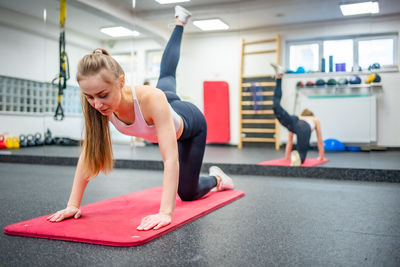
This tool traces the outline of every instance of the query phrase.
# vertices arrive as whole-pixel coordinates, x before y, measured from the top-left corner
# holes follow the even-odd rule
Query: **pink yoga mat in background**
[[[157,213],[159,209],[162,187],[157,187],[90,204],[81,207],[82,213],[82,217],[78,219],[68,219],[58,223],[52,223],[46,220],[48,215],[6,226],[4,229],[5,234],[13,235],[73,241],[114,246],[137,246],[148,242],[206,214],[231,202],[243,196],[245,192],[237,190],[229,190],[217,192],[211,192],[199,200],[187,202],[181,201],[178,196],[172,223],[169,225],[157,230],[141,231],[135,229],[140,223],[142,218],[148,215]]]
[[[290,166],[291,161],[285,158],[282,158],[280,159],[265,161],[259,163],[256,165],[269,166]],[[320,165],[325,163],[329,161],[328,159],[323,159],[325,160],[321,161],[316,158],[306,158],[306,159],[303,164],[300,165],[303,167],[312,167]]]

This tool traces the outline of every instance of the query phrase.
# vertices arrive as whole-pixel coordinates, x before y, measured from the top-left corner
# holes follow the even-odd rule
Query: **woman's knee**
[[[178,194],[182,201],[191,201],[196,200],[196,192],[192,192],[185,190],[179,190],[178,188]]]
[[[299,151],[300,159],[301,159],[301,163],[304,163],[305,160],[307,155],[307,151]]]

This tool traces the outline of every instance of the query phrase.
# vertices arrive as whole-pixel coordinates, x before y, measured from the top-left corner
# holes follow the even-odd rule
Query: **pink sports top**
[[[110,122],[115,126],[118,131],[126,135],[140,137],[151,142],[156,143],[158,142],[158,139],[155,125],[148,125],[145,120],[141,111],[136,95],[134,87],[131,87],[132,91],[134,107],[135,118],[133,123],[129,125],[121,121],[112,113],[109,117]],[[173,120],[176,133],[180,130],[180,116],[174,111],[170,105],[169,105]]]

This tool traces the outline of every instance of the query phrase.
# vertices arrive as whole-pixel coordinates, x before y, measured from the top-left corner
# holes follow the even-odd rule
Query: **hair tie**
[[[102,50],[100,49],[96,49],[94,52],[94,54],[103,54]]]

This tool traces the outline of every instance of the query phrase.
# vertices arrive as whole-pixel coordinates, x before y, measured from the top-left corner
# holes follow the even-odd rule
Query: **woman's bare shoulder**
[[[159,106],[163,104],[161,103],[167,103],[165,94],[160,89],[150,86],[142,85],[140,85],[136,87],[135,86],[137,98],[139,102],[140,105],[143,106],[143,109],[149,108],[152,109],[156,106]]]
[[[159,89],[151,86],[145,85],[137,85],[139,86],[135,86],[136,95],[139,97],[144,97],[148,98],[149,97],[163,95],[163,92]]]

